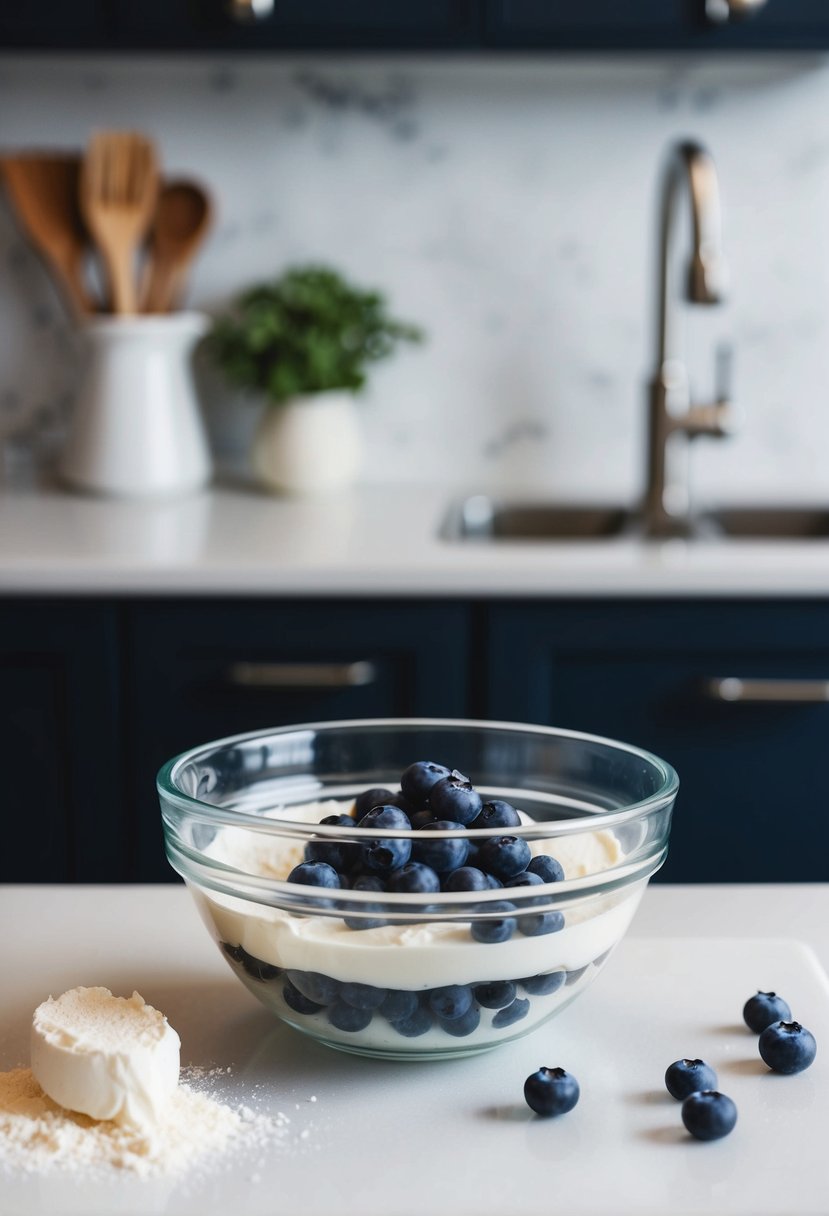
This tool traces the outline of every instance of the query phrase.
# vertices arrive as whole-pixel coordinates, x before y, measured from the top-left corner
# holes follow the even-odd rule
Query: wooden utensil
[[[136,252],[144,240],[154,213],[158,189],[157,161],[154,146],[148,138],[137,133],[125,132],[101,132],[93,136],[83,161],[80,184],[81,213],[105,264],[112,291],[112,309],[117,315],[137,312],[137,295],[135,262]]]
[[[21,227],[30,242],[46,262],[71,310],[76,317],[94,312],[94,306],[83,284],[83,260],[89,246],[89,239],[81,217],[78,200],[81,159],[79,154],[26,152],[3,157],[0,161],[0,170],[12,206]]]
[[[207,191],[197,183],[183,179],[164,183],[160,190],[150,236],[150,252],[149,271],[142,303],[143,312],[162,313],[170,311],[180,303],[187,271],[209,229],[212,218],[212,205]]]

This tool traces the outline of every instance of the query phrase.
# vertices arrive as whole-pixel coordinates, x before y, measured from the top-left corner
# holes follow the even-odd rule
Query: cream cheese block
[[[34,1012],[31,1039],[31,1069],[44,1092],[61,1106],[99,1120],[109,1120],[150,1132],[178,1086],[180,1062],[180,1039],[163,1014],[147,1004],[136,991],[130,998],[116,997],[105,987],[77,987],[42,1003]]]

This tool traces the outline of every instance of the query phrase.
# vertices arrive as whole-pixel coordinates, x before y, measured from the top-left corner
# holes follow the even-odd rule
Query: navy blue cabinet
[[[676,882],[829,880],[829,701],[829,606],[815,603],[595,602],[493,606],[489,618],[488,712],[490,716],[560,725],[625,739],[656,752],[677,767],[681,782],[672,835],[672,851],[661,877]]]
[[[272,603],[194,601],[130,606],[125,677],[126,724],[132,774],[133,878],[162,881],[173,876],[163,856],[155,775],[163,761],[191,746],[240,732],[292,723],[365,717],[464,716],[467,711],[467,613],[462,605],[448,604],[320,601]]]
[[[112,881],[123,877],[127,814],[124,802],[125,776],[120,753],[116,610],[100,605],[81,602],[62,604],[18,600],[0,603],[0,769],[3,775],[3,847],[0,851],[0,882]]]
[[[701,52],[756,50],[817,50],[829,46],[829,11],[825,0],[755,0],[756,8],[746,0],[515,0],[307,0],[146,0],[141,4],[123,0],[44,0],[36,5],[0,0],[0,48],[237,52],[407,50],[567,51],[574,50],[663,50]]]

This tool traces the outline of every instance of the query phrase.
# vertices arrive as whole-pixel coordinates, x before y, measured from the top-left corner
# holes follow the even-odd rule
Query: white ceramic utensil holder
[[[362,441],[354,400],[350,392],[330,391],[323,393],[299,396],[279,405],[266,404],[253,444],[252,463],[256,474],[264,485],[277,492],[299,495],[314,495],[348,487],[355,481],[362,463]]]
[[[210,323],[204,315],[190,312],[158,316],[98,317],[85,324],[86,361],[70,430],[59,464],[60,475],[70,485],[89,492],[118,497],[169,497],[190,493],[204,486],[211,474],[210,453],[190,367],[191,351]]]

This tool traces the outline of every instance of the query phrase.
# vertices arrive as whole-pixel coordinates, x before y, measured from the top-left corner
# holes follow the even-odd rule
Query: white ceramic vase
[[[252,455],[253,468],[260,481],[271,490],[287,494],[310,495],[341,489],[353,484],[361,468],[362,444],[354,397],[346,391],[331,391],[323,393],[299,396],[279,405],[266,403],[254,441]]]
[[[185,312],[163,316],[96,317],[84,326],[86,360],[69,435],[58,464],[61,477],[70,485],[89,492],[125,498],[170,497],[190,493],[204,486],[211,476],[211,460],[205,429],[195,391],[190,364],[193,347],[209,326],[202,314]]]

